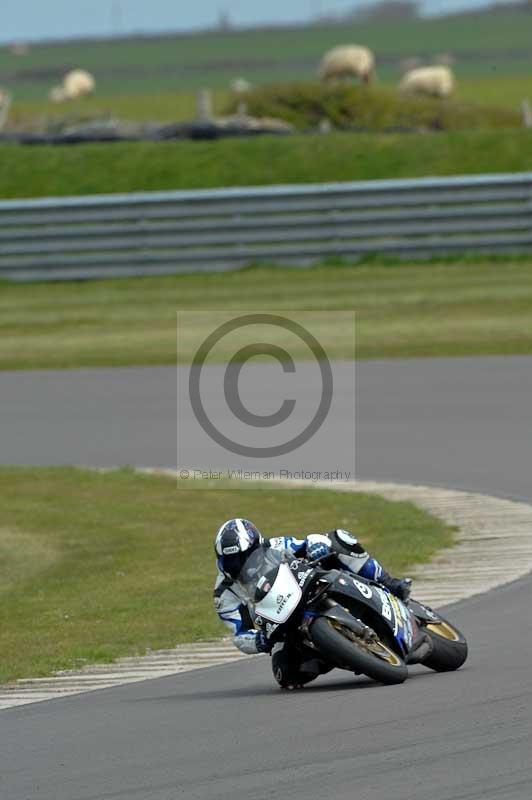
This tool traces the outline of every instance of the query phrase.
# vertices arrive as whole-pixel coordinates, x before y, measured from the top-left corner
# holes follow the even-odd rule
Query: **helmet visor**
[[[225,574],[232,579],[236,580],[241,570],[244,565],[249,552],[242,553],[241,552],[237,554],[227,555],[222,556],[222,569]]]

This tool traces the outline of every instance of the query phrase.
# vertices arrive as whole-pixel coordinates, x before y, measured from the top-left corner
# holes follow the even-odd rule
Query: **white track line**
[[[131,657],[121,659],[112,664],[87,666],[80,671],[62,671],[49,678],[39,678],[20,680],[10,686],[0,687],[0,710],[16,706],[94,691],[100,689],[162,677],[201,668],[219,665],[249,658],[238,652],[230,640],[225,639],[201,644],[180,645],[170,650],[156,651],[145,656],[137,658]]]
[[[532,505],[482,495],[430,487],[368,482],[355,482],[346,484],[317,484],[315,488],[321,488],[378,494],[390,500],[411,502],[459,529],[455,546],[438,553],[429,564],[412,570],[415,581],[415,596],[430,605],[436,607],[471,597],[522,577],[532,571]],[[15,685],[0,687],[0,710],[12,707],[180,673],[251,658],[238,652],[228,639],[180,646],[173,649],[153,652],[138,658],[123,658],[112,664],[88,666],[80,671],[63,671],[49,678],[20,680]],[[174,472],[149,470],[154,473],[175,476]]]

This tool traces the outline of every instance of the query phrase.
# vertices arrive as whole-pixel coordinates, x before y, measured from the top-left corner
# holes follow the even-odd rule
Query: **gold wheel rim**
[[[450,641],[456,642],[460,641],[460,636],[453,627],[444,621],[443,621],[438,623],[431,623],[426,626],[427,630],[437,635]]]
[[[382,660],[383,660],[395,667],[401,666],[403,661],[389,648],[379,640],[376,644],[368,646],[368,651]],[[374,649],[378,647],[378,652]]]
[[[397,654],[386,645],[378,638],[375,641],[369,642],[358,636],[355,633],[334,620],[327,618],[329,625],[366,652],[386,662],[394,667],[402,666],[403,662],[397,655]]]

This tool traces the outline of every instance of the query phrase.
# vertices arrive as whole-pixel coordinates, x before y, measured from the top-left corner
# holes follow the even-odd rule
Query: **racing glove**
[[[408,601],[411,595],[412,587],[412,579],[408,578],[404,578],[400,583],[400,589],[401,593],[399,596],[404,602]]]
[[[404,602],[405,602],[409,599],[411,594],[412,580],[409,578],[404,578],[404,579],[396,581],[395,589],[392,590],[395,595]]]
[[[312,561],[316,561],[324,558],[330,555],[331,549],[326,543],[322,542],[315,542],[307,545],[307,556],[308,560]]]
[[[384,570],[378,580],[387,589],[404,602],[405,602],[410,598],[412,583],[412,579],[408,578],[400,579],[396,579],[392,577],[387,573]]]
[[[262,654],[270,654],[272,647],[271,643],[266,636],[263,631],[258,631],[256,635],[256,643],[257,653]]]

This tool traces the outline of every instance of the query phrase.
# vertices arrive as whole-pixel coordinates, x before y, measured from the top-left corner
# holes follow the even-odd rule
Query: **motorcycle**
[[[239,576],[238,581],[254,614],[254,623],[267,637],[272,644],[287,639],[302,651],[312,653],[327,665],[365,675],[382,684],[400,684],[408,677],[408,663],[419,663],[438,672],[457,670],[465,662],[468,652],[467,643],[462,633],[444,617],[427,606],[412,599],[405,603],[375,581],[339,569],[324,569],[321,562],[311,562],[271,548],[259,548],[248,559]]]

